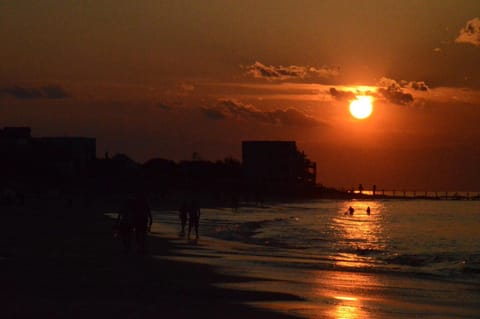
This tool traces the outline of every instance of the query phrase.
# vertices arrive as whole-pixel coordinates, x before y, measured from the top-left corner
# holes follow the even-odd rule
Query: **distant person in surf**
[[[188,209],[189,224],[188,227],[188,237],[186,238],[190,239],[192,228],[195,230],[196,239],[200,238],[198,232],[200,216],[201,214],[199,206],[197,201],[192,201],[189,206]]]
[[[353,215],[355,210],[354,209],[351,205],[348,209],[348,211],[349,215]]]
[[[370,216],[371,211],[370,207],[368,206],[366,210],[368,216],[369,214]]]

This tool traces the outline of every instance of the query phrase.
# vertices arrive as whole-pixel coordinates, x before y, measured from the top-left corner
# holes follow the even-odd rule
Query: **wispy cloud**
[[[244,67],[247,71],[246,73],[251,76],[258,79],[273,80],[285,81],[286,80],[301,80],[307,78],[321,78],[326,79],[338,76],[340,72],[339,67],[335,67],[323,66],[319,68],[311,66],[299,66],[295,65],[285,66],[279,65],[281,66],[266,65],[257,61],[255,63]]]
[[[210,107],[202,107],[201,112],[207,117],[213,120],[235,119],[250,120],[276,125],[291,126],[313,127],[323,125],[323,123],[312,117],[294,108],[278,109],[271,111],[263,111],[252,105],[243,103],[236,100],[228,99],[223,99],[218,101],[217,105]]]
[[[471,44],[475,46],[480,46],[480,18],[476,17],[466,22],[468,23],[460,30],[459,34],[455,40],[455,42],[460,43],[464,43]]]
[[[323,66],[320,68],[310,67],[309,69],[309,73],[316,76],[320,78],[332,78],[336,77],[340,75],[340,67],[336,66],[330,67],[332,66]]]
[[[0,93],[13,97],[17,99],[62,99],[70,97],[70,94],[63,88],[59,86],[55,85],[45,85],[47,86],[35,87],[15,86],[7,87],[0,89]]]

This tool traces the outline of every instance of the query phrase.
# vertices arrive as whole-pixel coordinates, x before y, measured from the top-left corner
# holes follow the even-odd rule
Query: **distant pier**
[[[445,191],[422,191],[392,190],[388,190],[378,189],[374,191],[372,190],[350,190],[346,192],[355,197],[375,198],[394,199],[415,199],[438,200],[480,200],[480,192],[467,192]]]

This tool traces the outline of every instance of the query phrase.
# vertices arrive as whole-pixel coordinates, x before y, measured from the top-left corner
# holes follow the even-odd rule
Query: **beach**
[[[190,241],[178,235],[179,225],[175,202],[164,201],[162,205],[152,205],[154,223],[147,241],[148,253],[144,255],[134,252],[125,253],[119,239],[113,236],[114,218],[118,205],[117,201],[96,202],[86,205],[74,201],[73,207],[66,207],[64,200],[30,202],[23,206],[2,206],[0,273],[2,318],[159,318],[188,318],[195,316],[205,318],[330,318],[343,319],[368,318],[477,318],[480,313],[478,285],[480,281],[476,227],[479,219],[468,211],[478,208],[479,202],[388,201],[378,202],[328,200],[287,203],[268,203],[263,207],[243,205],[238,211],[220,207],[203,207],[199,241]],[[355,206],[355,216],[343,215],[344,208]],[[462,216],[457,223],[450,218],[450,211]],[[371,216],[362,212],[365,205],[373,207]],[[423,213],[407,214],[415,209]],[[417,223],[422,231],[412,227]]]
[[[297,301],[301,299],[290,294],[244,290],[218,287],[216,283],[248,282],[252,279],[241,276],[220,274],[207,264],[171,261],[176,250],[173,244],[158,234],[151,234],[148,239],[148,254],[124,253],[120,242],[112,236],[113,220],[103,213],[115,211],[116,205],[97,204],[86,207],[65,207],[63,201],[44,202],[28,203],[24,206],[1,206],[0,284],[1,288],[2,318],[189,318],[193,316],[209,318],[294,318],[288,315],[248,306],[248,302]]]

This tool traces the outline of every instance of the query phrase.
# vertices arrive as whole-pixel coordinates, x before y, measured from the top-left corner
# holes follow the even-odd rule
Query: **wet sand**
[[[246,290],[220,287],[219,283],[235,283],[250,282],[250,278],[221,274],[209,265],[176,261],[172,257],[176,254],[175,244],[158,236],[148,236],[148,254],[125,253],[118,239],[114,239],[112,233],[113,221],[102,214],[113,207],[92,206],[67,208],[61,203],[38,203],[29,207],[0,207],[0,287],[0,298],[2,306],[2,318],[187,318],[195,317],[212,318],[295,318],[288,315],[248,306],[257,302],[287,302],[302,301],[298,297],[289,294]]]

